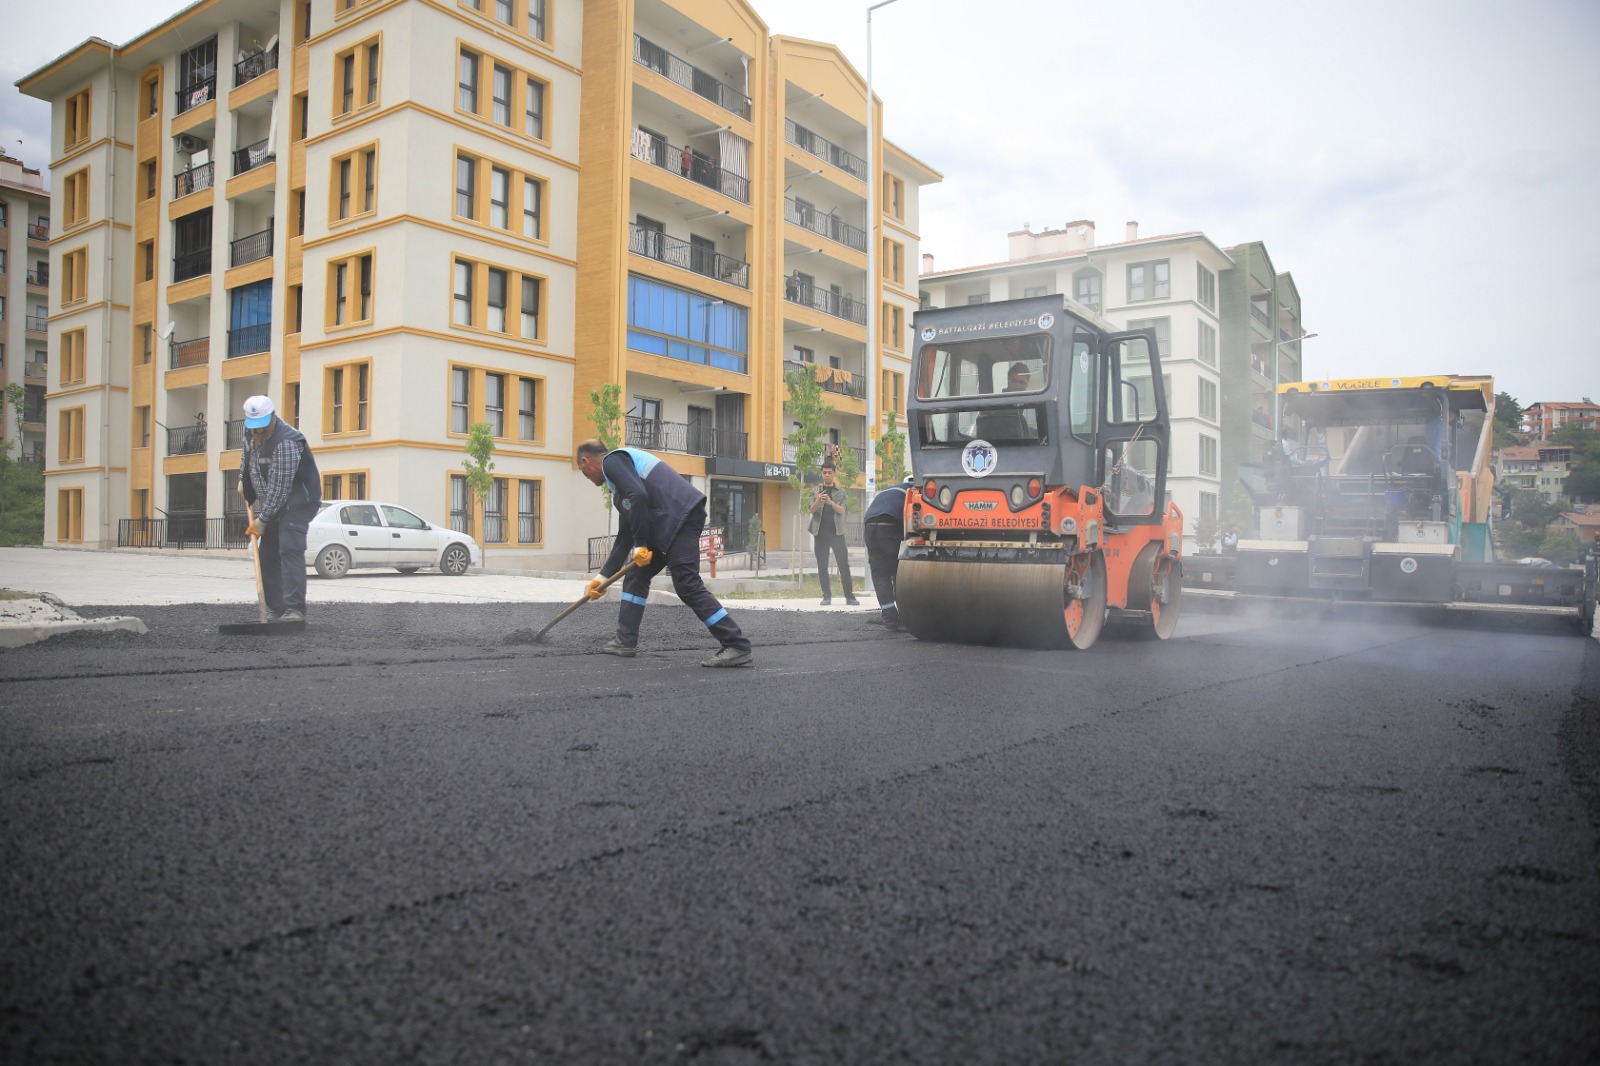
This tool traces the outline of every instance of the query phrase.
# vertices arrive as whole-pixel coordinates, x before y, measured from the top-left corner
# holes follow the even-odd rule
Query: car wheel
[[[421,569],[419,566],[411,565],[406,566],[397,566],[396,570],[402,574],[409,575],[417,572]]]
[[[347,575],[351,565],[351,555],[342,545],[333,544],[323,549],[316,558],[315,567],[320,576],[327,579],[338,579]]]
[[[466,547],[458,543],[449,546],[443,553],[440,564],[441,571],[450,576],[463,576],[470,566],[470,554]]]

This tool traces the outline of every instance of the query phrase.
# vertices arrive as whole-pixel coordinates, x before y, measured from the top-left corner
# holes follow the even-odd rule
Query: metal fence
[[[248,547],[249,539],[246,532],[248,520],[244,513],[231,513],[219,518],[207,518],[203,512],[170,512],[166,518],[158,519],[137,518],[118,520],[117,547],[132,547],[184,549],[242,549]]]
[[[634,61],[657,72],[728,111],[748,119],[751,114],[751,101],[746,95],[645,38],[635,35]]]

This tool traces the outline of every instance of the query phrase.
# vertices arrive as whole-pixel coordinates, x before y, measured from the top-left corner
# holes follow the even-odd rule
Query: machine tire
[[[1104,560],[1100,552],[1096,551],[1073,557],[1063,577],[1063,588],[1072,583],[1075,576],[1083,591],[1082,597],[1066,599],[1063,614],[1068,646],[1076,650],[1086,650],[1094,644],[1104,627],[1107,611],[1107,580]]]
[[[451,576],[463,576],[470,567],[470,554],[464,546],[458,543],[453,543],[446,548],[441,557],[439,567],[442,572]]]
[[[314,564],[319,576],[331,580],[343,578],[349,573],[352,561],[349,551],[340,544],[332,544],[324,548],[317,556]]]
[[[1173,557],[1161,554],[1160,545],[1153,542],[1146,545],[1136,558],[1129,575],[1127,604],[1131,610],[1147,610],[1151,617],[1150,624],[1137,626],[1136,633],[1144,639],[1167,640],[1175,630],[1180,612],[1182,584],[1181,562]]]

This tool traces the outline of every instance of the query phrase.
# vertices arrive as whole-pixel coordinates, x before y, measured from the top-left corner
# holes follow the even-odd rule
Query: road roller
[[[917,311],[912,324],[917,344],[906,411],[908,442],[916,482],[908,492],[896,597],[900,620],[918,639],[1031,647],[1089,649],[1109,623],[1131,626],[1141,635],[1164,640],[1176,629],[1181,594],[1182,514],[1165,496],[1170,426],[1160,358],[1153,330],[1116,332],[1086,308],[1058,295]]]

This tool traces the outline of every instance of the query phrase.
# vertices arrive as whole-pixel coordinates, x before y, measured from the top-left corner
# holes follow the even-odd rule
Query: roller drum
[[[905,559],[900,562],[896,582],[896,602],[902,624],[918,639],[1026,647],[1057,648],[1069,645],[1066,621],[1065,567],[1058,563],[967,562]]]

